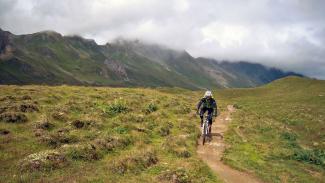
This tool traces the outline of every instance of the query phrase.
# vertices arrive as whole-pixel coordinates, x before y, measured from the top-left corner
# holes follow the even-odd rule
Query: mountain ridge
[[[41,84],[58,85],[62,84],[83,85],[108,86],[130,86],[153,87],[165,86],[168,87],[179,87],[191,89],[216,88],[251,87],[262,85],[279,78],[291,75],[301,76],[303,75],[292,72],[285,72],[279,69],[269,68],[260,64],[256,64],[245,62],[232,63],[223,61],[221,62],[211,59],[201,57],[197,58],[192,57],[189,53],[184,50],[180,51],[156,44],[149,44],[138,41],[132,41],[121,39],[102,45],[98,45],[93,39],[86,39],[77,35],[62,35],[54,31],[43,31],[30,34],[16,35],[0,29],[0,84]]]

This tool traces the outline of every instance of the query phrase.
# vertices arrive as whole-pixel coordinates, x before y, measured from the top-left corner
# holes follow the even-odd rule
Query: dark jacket
[[[217,108],[217,104],[214,98],[210,97],[212,98],[204,98],[206,97],[202,98],[199,102],[197,106],[197,109],[199,112],[200,108],[212,109],[216,109]]]

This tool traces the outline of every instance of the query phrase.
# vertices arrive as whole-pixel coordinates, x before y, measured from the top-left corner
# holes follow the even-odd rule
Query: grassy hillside
[[[144,44],[138,41],[136,42],[121,40],[103,45],[99,45],[93,40],[83,38],[79,36],[65,36],[53,31],[46,31],[23,35],[15,35],[0,29],[0,84],[38,84],[59,85],[64,84],[75,85],[94,86],[145,87],[143,86],[157,87],[161,86],[168,87],[180,87],[190,89],[217,88],[240,87],[251,87],[267,83],[275,79],[295,74],[267,68],[259,64],[244,63],[220,64],[215,60],[211,60],[212,64],[193,57],[185,51],[180,51],[167,48],[157,45]]]
[[[196,140],[200,132],[197,128],[198,120],[193,111],[197,101],[202,95],[202,91],[196,92],[176,88],[140,89],[93,87],[77,87],[63,86],[57,87],[35,86],[0,86],[0,182],[29,182],[54,181],[69,182],[73,180],[80,182],[171,182],[172,180],[182,182],[221,182],[196,155]],[[213,91],[221,112],[227,104],[235,104],[237,110],[234,114],[225,138],[229,146],[222,160],[233,167],[253,173],[266,182],[322,182],[325,178],[325,129],[325,82],[321,81],[294,77],[288,77],[259,88],[249,89],[229,89]]]
[[[225,90],[218,92],[218,98],[224,102],[236,104],[238,110],[234,114],[230,129],[226,135],[226,142],[232,146],[226,152],[224,159],[225,162],[239,169],[253,172],[267,182],[299,182],[303,183],[310,182],[324,182],[325,178],[325,81],[312,80],[293,77],[278,80],[268,85],[254,89],[247,89]]]
[[[195,153],[196,141],[199,132],[196,127],[197,121],[193,120],[191,92],[178,89],[163,89],[159,90],[141,89],[78,87],[62,86],[58,87],[32,86],[19,87],[15,86],[0,86],[0,182],[70,182],[74,179],[78,182],[169,182],[173,180],[180,182],[218,182],[217,178],[209,170],[197,157]]]

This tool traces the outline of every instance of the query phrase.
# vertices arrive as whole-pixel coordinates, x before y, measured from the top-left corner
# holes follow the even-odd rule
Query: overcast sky
[[[182,0],[56,0],[0,0],[0,28],[19,34],[31,33],[43,30],[54,30],[65,35],[75,34],[94,39],[99,45],[111,41],[118,37],[122,37],[130,39],[138,39],[148,42],[157,43],[179,49],[185,49],[195,57],[201,56],[214,58],[218,60],[228,60],[233,61],[244,60],[261,63],[266,65],[299,72],[309,76],[325,79],[325,1],[320,0]]]

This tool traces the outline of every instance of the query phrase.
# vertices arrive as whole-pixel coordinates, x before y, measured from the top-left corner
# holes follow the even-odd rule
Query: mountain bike
[[[204,145],[205,143],[208,139],[209,138],[209,140],[211,140],[209,137],[210,137],[210,129],[209,120],[209,116],[207,113],[204,118],[204,122],[202,128],[202,144]]]

